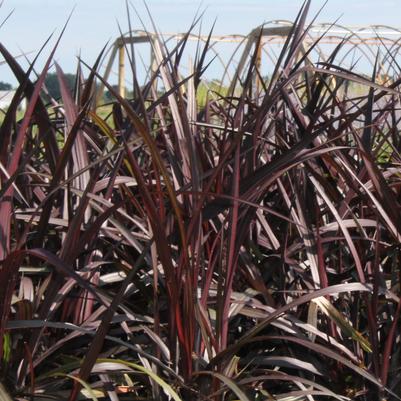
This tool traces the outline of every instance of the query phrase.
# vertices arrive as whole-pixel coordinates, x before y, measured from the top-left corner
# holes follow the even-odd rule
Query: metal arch
[[[228,69],[232,62],[233,62],[234,58],[241,47],[242,46],[243,46],[247,39],[247,36],[244,36],[243,40],[240,42],[238,44],[232,53],[226,64],[221,80],[222,84],[223,83],[226,77],[226,74],[228,77]]]
[[[396,70],[393,61],[400,53],[401,42],[401,38],[395,41],[394,41],[390,47],[391,48],[386,48],[386,51],[383,56],[380,63],[380,68],[376,75],[380,77],[381,72],[384,76],[389,76],[390,72],[390,69]]]
[[[366,53],[366,51],[357,44],[349,41],[346,41],[345,44],[347,44],[351,46],[349,50],[346,51],[346,52],[340,61],[340,63],[343,63],[345,59],[349,56],[349,54],[356,49],[361,53],[362,53],[365,58],[370,64],[373,67],[375,63],[373,57],[376,57],[373,52],[372,57]]]
[[[396,59],[394,58],[401,54],[401,38],[396,41],[393,44],[387,51],[383,59],[383,63],[388,65],[387,70],[387,75],[390,75],[389,72],[391,68],[395,70],[393,60],[388,61],[390,58],[390,54],[394,53],[395,50],[395,55],[392,55],[392,59]]]
[[[383,28],[391,30],[396,32],[400,34],[401,34],[401,29],[399,28],[394,27],[387,25],[370,25],[370,27],[376,30],[378,28]]]
[[[215,45],[220,42],[212,40],[211,39],[211,44],[208,49],[210,49],[214,54],[221,64],[224,70],[226,70],[227,66],[227,62],[226,64],[223,59],[220,55],[218,51],[215,49]],[[205,37],[201,36],[198,35],[197,37],[200,42],[206,43],[207,39]],[[172,36],[167,38],[166,43],[175,38],[176,37]]]
[[[401,35],[401,30],[396,28],[385,25],[369,25],[371,26],[359,28],[357,32],[360,33],[366,32],[368,30],[372,30],[376,33],[377,37],[377,45],[379,46],[384,38],[386,41],[391,43],[390,49],[393,49],[396,44],[400,42],[401,38],[395,39],[388,37],[382,37],[378,35],[378,29],[382,29],[382,28],[391,30],[400,35]],[[352,50],[357,49],[364,54],[366,59],[369,61],[372,66],[374,66],[375,62],[372,57],[377,58],[373,51],[370,44],[366,43],[368,41],[372,38],[362,38],[361,35],[357,35],[361,39],[361,43],[354,43],[351,49],[344,55],[343,60],[347,57]],[[380,65],[376,75],[379,76],[381,72],[385,70],[385,66],[387,61],[388,53],[385,58],[380,61]],[[369,49],[372,55],[371,59],[359,45],[360,44]],[[392,66],[388,66],[387,73],[391,67]],[[386,32],[381,32],[383,36]],[[341,28],[346,28],[345,26]]]
[[[106,60],[108,55],[110,54],[109,59],[109,60],[106,65],[104,74],[103,75],[103,79],[105,82],[108,78],[110,74],[112,66],[113,63],[117,52],[117,48],[114,41],[114,43],[113,44],[109,46],[104,55],[101,62],[102,67]],[[95,89],[95,107],[98,105],[104,91],[105,85],[103,81],[101,81],[99,85],[99,88]]]
[[[352,37],[356,37],[360,42],[360,44],[362,44],[366,46],[364,38],[360,36],[360,30],[356,31],[355,31],[348,27],[338,24],[334,24],[335,27],[342,29],[348,32],[349,32],[350,36],[346,38],[348,42],[349,41],[350,41]],[[369,46],[367,46],[368,49],[372,54],[373,59],[375,56],[374,52],[372,50]],[[371,59],[372,65],[374,65],[374,61],[373,63]],[[369,59],[370,58],[366,55],[367,58]]]
[[[376,56],[370,44],[366,43],[372,38],[365,38],[360,35],[368,29],[376,31],[377,28],[384,28],[389,29],[391,28],[383,25],[378,25],[360,28],[355,32],[346,27],[337,24],[337,26],[343,29],[346,29],[354,33],[347,38],[345,43],[351,45],[351,47],[344,55],[340,62],[341,63],[347,58],[352,51],[357,50],[363,54],[365,58],[373,67],[375,63]],[[377,72],[377,76],[379,76],[381,71],[383,71],[385,63],[385,60],[381,60],[379,68]],[[352,38],[355,34],[361,42],[358,43],[353,43]],[[391,42],[394,47],[394,39],[387,37],[386,40]],[[371,54],[371,58],[364,49],[367,48]],[[393,29],[396,33],[401,33],[401,31],[394,28]]]
[[[325,35],[327,37],[337,39],[339,42],[344,39],[344,35],[340,36],[339,34],[334,35],[330,32],[335,28],[340,29],[349,33],[349,36],[345,38],[345,44],[348,44],[352,46],[346,53],[342,59],[342,62],[353,50],[358,49],[369,63],[373,66],[374,64],[373,58],[375,55],[368,41],[372,41],[371,37],[366,38],[361,35],[366,34],[371,34],[370,30],[374,30],[375,34],[378,34],[377,29],[387,29],[393,31],[397,34],[401,35],[401,29],[396,28],[383,25],[375,25],[364,27],[352,28],[338,24],[322,23],[324,24],[314,24],[308,32],[309,39],[312,43],[314,39],[310,32],[319,29],[326,30],[327,27],[331,27]],[[391,43],[391,48],[394,48],[395,44],[400,42],[401,38],[397,39],[390,38],[388,36],[384,38]],[[324,52],[317,46],[318,53],[323,59],[327,57]],[[288,25],[290,21],[271,21],[274,23],[279,23]],[[380,44],[381,38],[379,37],[374,39]],[[366,47],[371,56],[363,49]],[[355,37],[359,40],[355,44],[354,37]],[[399,53],[400,45],[397,48],[397,54]],[[384,61],[381,66],[383,68]],[[363,47],[359,45],[364,45]]]
[[[380,45],[381,41],[390,44],[387,54],[383,57],[380,71],[390,71],[392,65],[389,52],[397,57],[400,53],[401,45],[401,29],[385,25],[375,25],[354,27],[337,24],[322,23],[312,25],[308,28],[308,33],[304,40],[305,44],[311,43],[316,39],[315,34],[322,34],[327,31],[322,41],[326,38],[331,41],[325,43],[338,43],[345,39],[345,43],[351,46],[342,59],[342,61],[357,49],[370,64],[374,66],[375,52],[371,45]],[[293,22],[286,20],[272,20],[252,30],[248,35],[237,34],[231,35],[212,36],[210,47],[216,57],[224,68],[223,79],[229,74],[229,68],[242,46],[244,46],[232,83],[236,81],[241,75],[247,63],[252,46],[255,45],[261,29],[263,38],[260,51],[275,62],[268,49],[269,45],[283,42],[290,31]],[[119,76],[119,86],[125,85],[121,77],[124,64],[124,48],[126,44],[148,43],[153,46],[153,39],[156,34],[142,30],[135,30],[125,33],[116,39],[103,56],[102,65],[109,59],[105,68],[104,79],[108,79],[115,59],[118,52],[120,57]],[[219,42],[239,43],[231,54],[226,64],[216,48]],[[208,36],[190,33],[161,33],[167,42],[175,38],[179,39],[187,35],[189,40],[206,41]],[[314,50],[321,57],[325,58],[325,53],[318,44]],[[105,86],[101,83],[96,98],[98,102]]]

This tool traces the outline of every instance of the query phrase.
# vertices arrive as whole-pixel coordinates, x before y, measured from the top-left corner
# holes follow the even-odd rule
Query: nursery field
[[[251,51],[244,72],[229,83],[209,85],[202,77],[209,64],[209,40],[198,44],[188,76],[180,73],[187,37],[168,47],[160,36],[152,43],[156,66],[143,85],[136,75],[134,50],[127,45],[133,84],[132,96],[124,99],[110,82],[102,82],[114,98],[108,105],[96,106],[94,88],[103,81],[99,69],[103,54],[90,66],[80,59],[74,89],[69,88],[62,67],[53,61],[59,41],[49,50],[43,67],[34,60],[26,72],[1,42],[0,53],[20,82],[0,127],[0,401],[107,400],[242,401],[401,400],[401,299],[401,163],[400,62],[392,49],[384,44],[368,77],[338,63],[342,42],[325,59],[318,62],[309,57],[318,41],[306,52],[301,43],[308,33],[308,0],[303,5],[269,77],[260,69],[258,45]],[[44,82],[49,69],[57,73],[61,98],[44,97]],[[17,108],[25,97],[29,101],[23,114]]]

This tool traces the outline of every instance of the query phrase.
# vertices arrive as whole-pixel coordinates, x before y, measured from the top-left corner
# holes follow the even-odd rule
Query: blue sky
[[[123,31],[127,31],[127,21],[125,9],[125,0],[5,0],[0,10],[0,20],[2,20],[13,10],[13,14],[0,31],[0,41],[15,55],[24,52],[37,51],[52,32],[58,33],[71,11],[76,6],[55,58],[67,73],[75,70],[76,56],[80,53],[85,61],[92,63],[105,43],[119,36],[117,20],[120,24]],[[201,3],[194,0],[148,0],[147,3],[161,32],[184,31],[188,28],[199,5],[205,12],[203,20],[204,31],[207,32],[216,17],[217,21],[215,34],[240,33],[244,34],[263,22],[279,19],[293,20],[302,2],[298,0],[218,0],[213,1],[205,0]],[[401,27],[401,0],[329,0],[318,20],[320,22],[332,22],[341,16],[340,23],[347,25],[384,24]],[[151,31],[142,1],[130,0],[143,18]],[[16,83],[11,74],[5,66],[0,66],[0,80]],[[312,0],[311,17],[323,4],[323,0]],[[141,23],[132,11],[132,26],[137,29],[142,28]],[[40,62],[38,68],[42,67]],[[29,57],[33,57],[33,52]],[[21,63],[25,65],[21,58]]]

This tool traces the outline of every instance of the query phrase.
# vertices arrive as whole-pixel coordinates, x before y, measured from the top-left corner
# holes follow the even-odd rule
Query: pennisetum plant
[[[344,400],[399,399],[400,273],[400,91],[399,65],[394,57],[383,58],[396,78],[384,85],[376,83],[379,70],[375,67],[371,79],[337,64],[342,44],[317,64],[302,45],[309,28],[306,23],[310,1],[304,2],[268,80],[259,69],[257,48],[249,53],[247,70],[233,82],[221,84],[220,93],[206,94],[202,75],[207,65],[210,40],[199,46],[189,75],[183,78],[180,67],[188,36],[169,48],[161,36],[153,35],[152,48],[157,68],[152,68],[144,85],[139,85],[133,50],[128,47],[134,81],[133,98],[123,98],[99,73],[102,54],[92,67],[80,60],[74,92],[69,89],[61,66],[56,66],[61,98],[46,102],[44,83],[59,41],[36,77],[36,58],[26,72],[2,44],[0,51],[20,83],[0,128],[1,187],[0,192],[0,333],[1,377],[0,398],[37,401],[90,399],[131,400]],[[99,108],[94,105],[96,82],[101,82],[115,98],[111,104]],[[21,119],[17,110],[24,97],[28,105]],[[256,89],[254,76],[260,77],[261,86]]]

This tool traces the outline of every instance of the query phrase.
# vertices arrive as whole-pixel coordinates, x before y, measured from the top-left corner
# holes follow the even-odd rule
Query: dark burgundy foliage
[[[72,92],[60,65],[55,65],[61,96],[44,105],[43,87],[57,43],[38,77],[33,80],[34,63],[26,73],[2,44],[0,51],[20,83],[0,128],[1,187],[0,192],[0,376],[0,398],[32,401],[89,399],[132,400],[282,400],[396,400],[401,392],[400,354],[401,174],[400,70],[395,60],[386,57],[395,78],[384,85],[375,84],[376,68],[370,80],[336,65],[339,48],[324,62],[313,64],[301,47],[309,5],[306,1],[282,50],[274,74],[260,86],[256,84],[258,50],[250,51],[247,71],[218,96],[199,101],[203,72],[207,65],[209,41],[200,46],[190,75],[182,79],[179,70],[187,37],[169,50],[160,38],[154,46],[157,71],[143,87],[134,76],[134,99],[122,99],[113,85],[103,82],[113,99],[110,116],[104,118],[94,104],[101,55],[92,67],[80,61],[75,88]],[[22,120],[17,111],[23,97],[29,101]],[[364,87],[363,95],[354,89]]]

